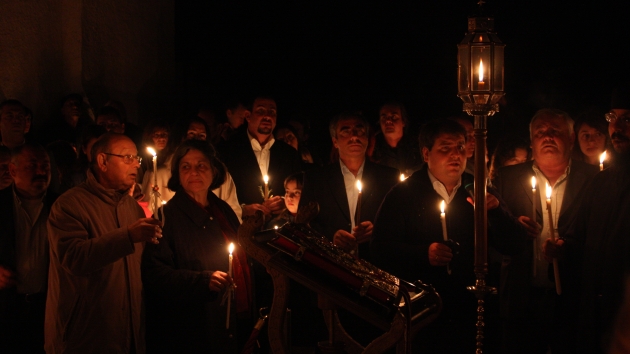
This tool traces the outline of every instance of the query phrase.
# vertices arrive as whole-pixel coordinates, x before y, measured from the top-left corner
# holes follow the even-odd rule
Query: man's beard
[[[267,135],[271,134],[273,129],[270,127],[261,127],[259,126],[257,130],[258,133],[261,134]]]

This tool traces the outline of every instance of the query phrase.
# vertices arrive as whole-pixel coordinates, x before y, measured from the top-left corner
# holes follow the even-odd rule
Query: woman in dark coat
[[[164,207],[164,218],[163,237],[158,245],[146,245],[142,262],[142,276],[145,289],[147,309],[147,350],[154,352],[207,353],[236,353],[247,339],[247,332],[251,330],[252,293],[250,276],[245,253],[238,246],[236,238],[238,220],[232,209],[210,191],[224,183],[226,168],[216,157],[213,148],[204,141],[186,141],[175,152],[172,165],[172,175],[167,188],[176,191],[175,195]],[[226,289],[233,285],[237,286],[231,304],[230,328],[226,330],[227,301],[222,304]],[[228,246],[231,242],[235,244],[232,278],[228,274]]]

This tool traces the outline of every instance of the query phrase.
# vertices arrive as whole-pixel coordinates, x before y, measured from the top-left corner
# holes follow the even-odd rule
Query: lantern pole
[[[485,158],[487,133],[487,119],[499,111],[498,101],[503,97],[503,45],[494,32],[494,19],[486,16],[468,17],[468,33],[458,47],[458,95],[463,101],[463,111],[474,117],[474,134],[476,141],[474,159],[474,217],[475,247],[474,272],[476,277],[475,284],[466,288],[477,296],[476,347],[476,354],[482,354],[485,324],[484,315],[485,295],[490,294],[496,294],[496,288],[486,285],[486,276],[488,272],[487,257],[487,207],[486,203],[487,181],[487,171]],[[479,1],[479,6],[483,6],[483,1]]]

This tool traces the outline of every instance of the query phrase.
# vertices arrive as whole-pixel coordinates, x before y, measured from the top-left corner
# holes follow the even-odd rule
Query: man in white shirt
[[[376,217],[371,248],[374,263],[397,276],[408,281],[420,280],[425,283],[433,285],[442,298],[443,308],[439,318],[419,334],[413,344],[415,349],[424,353],[446,353],[474,351],[475,341],[476,297],[465,288],[474,284],[474,211],[472,200],[463,186],[462,180],[473,178],[464,172],[466,164],[466,130],[458,123],[451,120],[438,120],[427,123],[420,131],[420,144],[426,165],[410,177],[393,188],[385,198]],[[521,253],[526,236],[525,230],[493,194],[487,194],[488,238],[489,244],[506,253]],[[446,203],[444,228],[441,222],[440,203]],[[444,236],[460,245],[456,248],[444,241]]]
[[[553,225],[556,236],[562,236],[569,223],[571,212],[575,206],[574,200],[589,178],[597,173],[597,167],[570,158],[575,136],[573,129],[573,121],[567,113],[556,109],[542,109],[535,114],[530,123],[530,131],[533,160],[520,165],[507,166],[498,170],[493,182],[511,211],[527,229],[530,238],[535,245],[530,244],[522,254],[506,258],[503,263],[500,299],[502,311],[501,315],[505,322],[504,350],[508,352],[547,353],[550,347],[553,353],[564,349],[563,338],[571,333],[563,333],[564,329],[568,328],[564,322],[566,316],[559,313],[562,309],[556,306],[562,302],[556,292],[553,278],[548,275],[549,264],[542,256],[542,244],[550,236],[550,226]],[[546,203],[546,183],[551,187],[551,208],[553,220],[549,220]],[[533,196],[531,180],[534,175],[537,180],[536,199],[532,200]],[[536,215],[534,220],[532,203],[536,203]]]

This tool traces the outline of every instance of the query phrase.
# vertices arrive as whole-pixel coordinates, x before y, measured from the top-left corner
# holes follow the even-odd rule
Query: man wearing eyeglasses
[[[574,340],[577,344],[576,353],[620,353],[630,351],[629,335],[627,326],[628,316],[628,300],[630,293],[628,285],[630,245],[628,235],[630,228],[630,199],[629,194],[630,186],[630,86],[616,88],[613,94],[610,112],[605,115],[609,125],[609,130],[615,151],[609,152],[614,155],[613,165],[596,175],[581,195],[580,202],[569,229],[564,238],[555,242],[546,240],[544,253],[547,258],[556,257],[565,259],[572,281],[566,286],[566,291],[570,298],[573,312],[577,314]]]
[[[531,240],[524,252],[519,255],[504,258],[501,271],[500,300],[504,334],[503,343],[505,352],[546,353],[550,349],[555,353],[573,344],[565,338],[572,335],[568,330],[567,319],[571,310],[556,292],[554,280],[549,271],[551,263],[541,256],[543,243],[549,238],[551,225],[556,236],[564,236],[573,211],[578,205],[576,201],[581,190],[598,171],[598,167],[570,158],[575,139],[573,120],[566,112],[555,109],[540,109],[530,121],[530,133],[533,160],[522,164],[504,167],[498,170],[493,183],[511,211],[527,230]],[[551,221],[545,201],[547,183],[551,189]],[[536,177],[536,199],[532,200],[532,177]],[[565,284],[569,275],[561,271],[560,281]],[[532,216],[534,203],[536,203],[536,216]]]
[[[161,235],[161,221],[144,217],[144,212],[128,192],[134,184],[141,159],[132,140],[122,134],[107,133],[98,139],[91,149],[92,161],[86,182],[65,192],[52,207],[48,223],[48,231],[50,247],[50,267],[46,313],[45,348],[47,352],[102,352],[145,353],[144,316],[140,270],[140,260],[145,242],[157,243]]]

